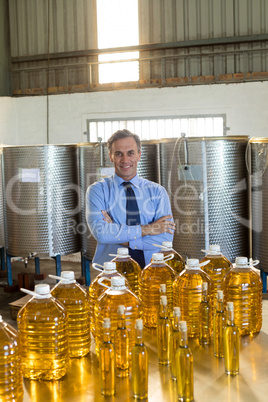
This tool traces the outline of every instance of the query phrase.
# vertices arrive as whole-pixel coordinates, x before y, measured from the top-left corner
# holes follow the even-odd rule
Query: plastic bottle
[[[199,307],[199,344],[202,345],[208,345],[211,343],[212,323],[212,309],[210,304],[208,300],[208,286],[207,282],[203,282],[202,285],[202,300]]]
[[[232,302],[227,302],[227,324],[224,329],[223,341],[224,347],[224,355],[225,369],[225,373],[231,375],[237,375],[239,372],[239,331],[237,327],[234,322],[234,306]]]
[[[173,285],[173,299],[174,305],[179,306],[181,310],[181,319],[187,322],[188,332],[188,337],[199,337],[199,308],[202,298],[202,282],[208,282],[208,299],[211,304],[212,294],[213,296],[213,283],[210,277],[200,268],[198,259],[188,259],[186,269],[179,275],[177,277]]]
[[[89,296],[87,291],[80,285],[76,282],[74,272],[72,271],[62,271],[60,277],[49,275],[49,277],[60,280],[51,291],[51,295],[61,302],[67,310],[68,316],[68,327],[69,349],[69,353],[70,357],[81,357],[86,355],[90,350],[91,339],[90,330],[89,303]]]
[[[170,364],[171,360],[171,338],[170,340],[172,328],[171,322],[168,315],[168,311],[167,296],[160,296],[160,308],[158,321],[157,326],[157,338],[158,356],[158,360],[159,364],[166,365]]]
[[[185,321],[180,321],[180,332],[181,336],[180,341],[180,345],[176,353],[176,366],[177,380],[178,400],[185,402],[185,401],[189,402],[194,400],[194,389],[193,366],[193,356],[191,351],[189,347],[188,347],[187,326]]]
[[[0,316],[0,401],[3,402],[21,402],[23,399],[23,386],[21,369],[19,349],[18,340],[18,334],[16,330],[10,325],[3,321],[1,314]]]
[[[237,257],[235,265],[227,274],[224,279],[223,287],[225,302],[229,302],[230,301],[234,303],[234,315],[235,322],[239,330],[240,335],[252,334],[261,330],[262,324],[262,282],[260,276],[250,267],[257,264],[260,261],[253,261],[251,264],[246,257]]]
[[[128,248],[118,248],[116,257],[112,261],[116,263],[116,268],[118,272],[125,276],[128,281],[130,288],[134,294],[138,297],[140,297],[140,288],[141,272],[141,268],[139,264],[133,259],[130,257]]]
[[[115,350],[114,346],[111,341],[111,337],[110,333],[111,325],[109,318],[104,318],[102,328],[103,326],[103,341],[100,347],[100,355],[99,359],[100,363],[100,372],[101,390],[101,394],[106,396],[110,396],[115,395],[116,388],[115,375]]]
[[[129,373],[130,360],[129,341],[129,332],[126,326],[125,317],[125,305],[118,305],[118,323],[117,328],[114,339],[115,339],[116,363],[116,373],[117,377],[128,377]]]
[[[92,264],[93,268],[101,272],[92,282],[89,287],[89,304],[90,326],[90,331],[94,338],[95,336],[95,319],[94,310],[95,304],[100,295],[105,292],[106,288],[98,283],[99,278],[108,278],[103,281],[103,285],[110,285],[110,279],[113,277],[122,277],[122,275],[117,271],[115,262],[105,262],[103,267],[99,264],[94,263]],[[98,266],[104,268],[99,270]],[[125,284],[128,286],[128,283]]]
[[[172,242],[168,241],[163,241],[162,244],[161,248],[160,253],[163,253],[164,257],[169,256],[167,255],[173,254],[173,258],[167,261],[167,263],[170,267],[174,269],[174,271],[178,274],[182,272],[185,268],[185,261],[183,257],[176,251],[173,248]]]
[[[217,290],[222,290],[223,279],[230,270],[232,268],[232,264],[226,257],[221,254],[219,245],[210,245],[208,251],[204,250],[200,250],[208,254],[202,259],[200,261],[201,265],[204,262],[209,261],[206,265],[202,267],[203,271],[207,273],[213,281],[214,285],[214,290],[213,303],[212,305],[214,314],[216,310],[217,298]]]
[[[64,306],[50,294],[50,289],[48,284],[40,284],[35,286],[34,292],[21,288],[20,290],[33,296],[18,312],[17,320],[22,369],[23,376],[30,379],[47,380],[55,380],[59,379],[65,375],[69,358],[67,324],[67,312]]]
[[[181,315],[180,308],[178,307],[173,307],[173,330],[171,336],[171,365],[172,379],[176,381],[176,352],[179,347],[180,343],[180,336],[181,338],[179,323],[181,319]]]
[[[160,294],[159,289],[161,284],[165,284],[168,302],[169,313],[172,315],[173,296],[172,293],[172,285],[176,275],[175,271],[165,262],[164,257],[162,253],[154,253],[152,257],[152,262],[148,265],[142,270],[141,281],[141,296],[143,307],[143,318],[144,326],[149,327],[157,327],[158,314],[160,298]]]
[[[103,284],[106,288],[105,292],[101,294],[96,303],[94,312],[96,323],[96,332],[95,336],[96,346],[96,352],[98,356],[98,351],[101,340],[101,332],[102,322],[105,317],[109,317],[111,321],[111,337],[113,345],[114,343],[114,334],[117,328],[117,319],[118,315],[117,311],[119,305],[124,305],[125,309],[126,325],[129,330],[129,339],[130,351],[134,344],[135,340],[134,334],[135,322],[136,319],[141,317],[142,312],[141,307],[141,303],[138,297],[126,287],[126,279],[122,276],[111,277],[111,287]],[[103,283],[107,278],[103,277],[99,279],[99,284]]]
[[[143,336],[143,319],[137,319],[135,325],[135,345],[132,349],[132,394],[134,398],[139,399],[146,399],[148,396],[148,354],[146,346],[144,345]]]
[[[223,291],[219,290],[217,292],[217,302],[216,313],[214,314],[213,323],[213,338],[214,356],[217,357],[222,357],[224,356],[223,349],[223,331],[226,324],[226,315],[224,309],[223,295]]]

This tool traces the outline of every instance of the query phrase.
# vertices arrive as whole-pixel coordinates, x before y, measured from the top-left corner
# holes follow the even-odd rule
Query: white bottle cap
[[[216,252],[218,252],[220,255],[220,245],[210,245],[209,247],[209,251]]]
[[[173,315],[178,316],[182,315],[181,314],[181,312],[180,307],[173,307]]]
[[[248,265],[248,258],[246,257],[236,257],[235,263],[236,267],[242,267],[246,265],[247,267]]]
[[[34,290],[38,295],[50,295],[50,286],[47,284],[37,284],[39,285],[35,285]]]
[[[116,271],[116,263],[111,261],[109,262],[104,262],[104,272],[107,272]]]
[[[165,247],[163,247],[163,251],[169,249],[171,250],[173,246],[172,242],[168,241],[164,241],[163,243],[162,241],[162,245]]]
[[[117,313],[122,315],[123,314],[125,313],[125,306],[123,305],[119,305],[118,308]]]
[[[218,301],[223,300],[223,291],[221,290],[217,290],[217,300],[220,300]]]
[[[234,307],[233,302],[227,302],[227,310],[229,311],[233,311],[234,309]]]
[[[166,284],[160,284],[160,290],[159,288],[160,293],[166,293]]]
[[[187,326],[186,321],[180,321],[179,324],[181,331],[183,331],[187,330]]]
[[[197,259],[188,259],[187,262],[187,268],[192,269],[200,268],[199,267],[199,260]]]
[[[138,329],[143,329],[143,320],[141,319],[136,319],[135,324],[135,328]]]
[[[153,261],[151,262],[158,261],[164,261],[164,257],[163,253],[153,253],[152,255],[152,259]]]
[[[206,282],[202,282],[202,290],[204,291],[208,290],[208,283]]]
[[[111,285],[114,289],[115,286],[116,288],[119,287],[125,287],[125,278],[122,276],[116,276],[111,278]]]
[[[167,296],[160,296],[160,302],[163,306],[167,306]]]
[[[103,328],[110,328],[111,326],[110,318],[107,317],[103,319]]]
[[[124,255],[128,256],[129,252],[128,248],[118,248],[117,250],[117,254],[119,255],[126,256]]]
[[[62,271],[61,273],[61,277],[64,279],[68,280],[73,281],[75,280],[75,276],[74,271]]]

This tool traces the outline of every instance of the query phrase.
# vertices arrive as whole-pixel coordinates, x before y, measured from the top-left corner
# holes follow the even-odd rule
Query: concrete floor
[[[4,286],[7,285],[7,278],[0,278],[0,315],[2,315],[4,321],[8,322],[11,325],[16,328],[16,321],[11,318],[10,307],[9,303],[13,302],[25,296],[25,293],[18,291],[12,293],[8,293],[4,292]],[[14,282],[17,281],[18,275],[20,273],[35,273],[34,260],[30,260],[27,268],[25,268],[23,262],[17,262],[17,261],[12,264],[12,274]],[[81,277],[81,264],[78,258],[74,258],[69,260],[63,257],[61,263],[61,270],[73,270],[75,273],[75,277],[77,278]],[[40,260],[40,272],[47,274],[56,274],[56,269],[55,260],[47,258]],[[263,294],[263,320],[262,331],[268,334],[268,294]],[[55,280],[47,277],[45,280],[39,281],[35,281],[35,284],[40,283],[49,283],[52,287],[56,282]],[[99,272],[91,268],[91,281],[97,276]]]

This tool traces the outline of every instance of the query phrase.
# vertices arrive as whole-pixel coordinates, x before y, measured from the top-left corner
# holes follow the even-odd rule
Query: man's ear
[[[111,162],[113,162],[113,158],[111,154],[112,153],[109,153],[109,157]]]

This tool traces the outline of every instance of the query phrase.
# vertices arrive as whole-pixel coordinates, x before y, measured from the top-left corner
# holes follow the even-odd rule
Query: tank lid
[[[143,320],[141,319],[136,319],[135,324],[135,328],[138,329],[143,329]]]
[[[123,276],[116,276],[111,278],[111,285],[114,289],[115,286],[116,288],[121,287],[125,288],[125,277]]]
[[[162,245],[164,250],[171,249],[172,249],[173,245],[171,241],[166,241],[162,242]]]
[[[35,285],[34,290],[38,295],[50,295],[50,286],[47,284],[37,284],[39,285]]]
[[[120,255],[124,256],[128,256],[129,252],[128,248],[118,248],[117,250],[117,254]]]
[[[199,267],[199,260],[197,259],[188,259],[187,262],[187,268],[192,269],[200,268]]]
[[[110,271],[108,272],[112,271],[116,271],[116,263],[111,261],[109,262],[104,262],[104,270],[105,272]]]
[[[164,261],[164,257],[163,253],[153,253],[152,255],[152,259],[153,261],[151,262],[160,261]]]

